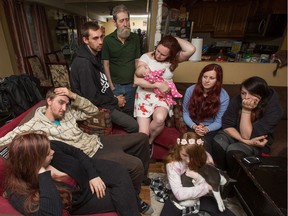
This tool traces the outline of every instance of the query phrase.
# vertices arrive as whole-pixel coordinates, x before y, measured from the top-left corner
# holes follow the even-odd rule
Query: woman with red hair
[[[200,73],[198,79],[197,83],[191,86],[186,90],[183,102],[183,118],[186,124],[190,130],[194,131],[205,140],[205,149],[212,155],[212,148],[211,144],[213,139],[217,132],[222,126],[222,117],[228,106],[229,102],[229,95],[222,87],[223,75],[223,71],[221,66],[217,64],[209,64],[204,67]]]

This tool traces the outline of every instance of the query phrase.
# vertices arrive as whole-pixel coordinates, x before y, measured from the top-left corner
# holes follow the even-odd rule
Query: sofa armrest
[[[5,135],[9,132],[13,130],[13,129],[19,125],[20,125],[31,119],[34,115],[35,111],[37,108],[46,104],[46,101],[44,100],[42,100],[36,104],[21,114],[17,117],[15,118],[11,121],[0,128],[0,137],[6,136]]]

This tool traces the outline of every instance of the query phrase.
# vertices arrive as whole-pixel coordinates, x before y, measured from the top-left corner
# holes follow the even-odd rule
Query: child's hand
[[[189,169],[189,167],[186,171],[185,175],[186,173],[186,177],[187,176],[191,178],[196,180],[197,179],[199,178],[199,174],[196,172],[192,170]]]
[[[157,87],[160,91],[162,94],[166,94],[169,93],[170,89],[167,82],[156,82],[157,86]]]

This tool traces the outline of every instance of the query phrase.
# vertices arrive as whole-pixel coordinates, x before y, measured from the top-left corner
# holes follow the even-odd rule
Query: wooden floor
[[[149,171],[147,172],[152,172],[163,173],[164,171],[164,166],[162,162],[151,162],[149,165]],[[140,196],[145,202],[149,204],[151,203],[150,196],[150,190],[149,186],[142,186],[142,187],[141,191]]]

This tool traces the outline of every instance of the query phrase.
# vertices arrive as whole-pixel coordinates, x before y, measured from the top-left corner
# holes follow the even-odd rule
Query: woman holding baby
[[[172,115],[172,106],[167,99],[167,97],[163,97],[156,94],[153,89],[157,88],[163,94],[167,94],[171,90],[167,82],[172,81],[174,71],[178,65],[178,63],[188,60],[191,55],[195,52],[195,47],[186,40],[168,35],[161,39],[155,50],[155,51],[144,54],[139,59],[134,78],[134,84],[138,86],[136,93],[134,111],[134,117],[136,117],[139,125],[139,131],[149,135],[149,143],[151,145],[156,137],[162,132],[167,114]],[[141,70],[149,68],[152,71],[159,70],[163,70],[162,76],[165,82],[158,82],[152,83],[144,79],[144,76],[136,76],[142,73]]]

